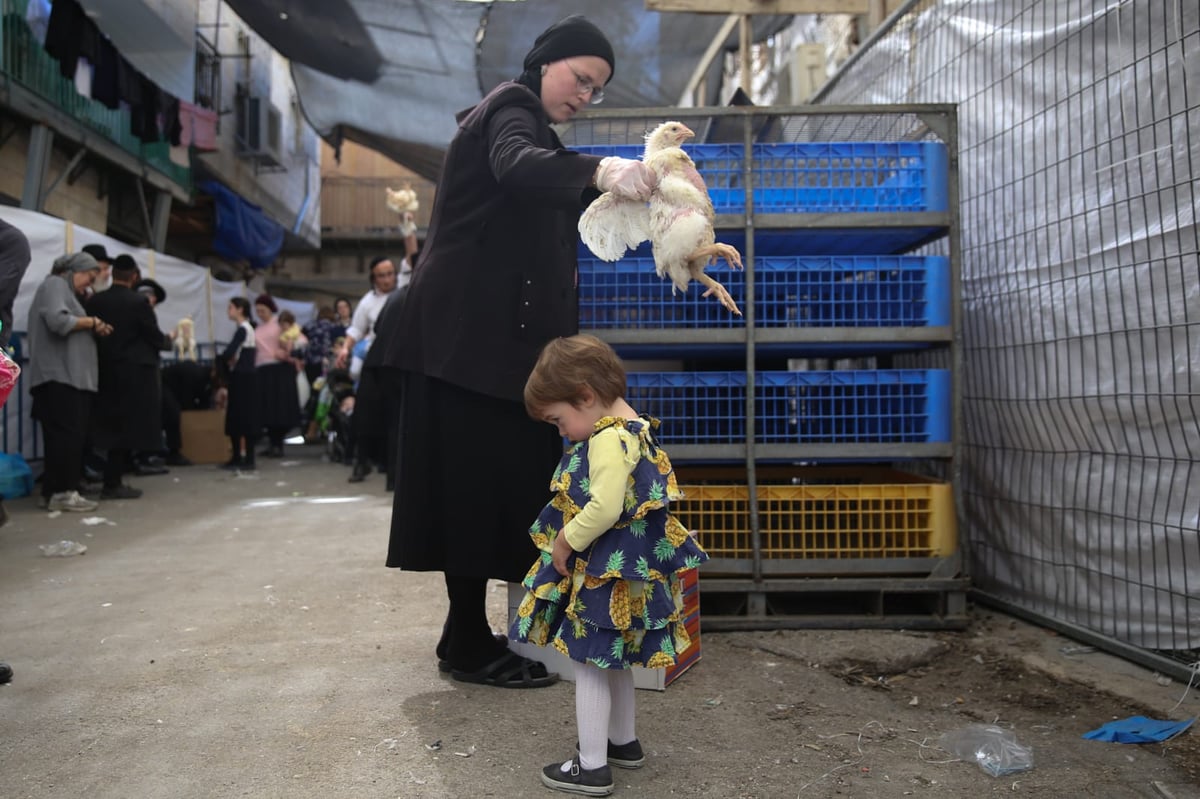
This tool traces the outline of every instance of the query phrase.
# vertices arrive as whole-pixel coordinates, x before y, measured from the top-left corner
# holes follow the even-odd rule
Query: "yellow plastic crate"
[[[957,529],[951,485],[888,470],[886,476],[903,482],[873,483],[825,482],[796,485],[758,485],[758,508],[763,559],[823,559],[932,558],[948,556],[957,550]],[[687,498],[673,503],[671,508],[690,529],[697,531],[702,544],[713,559],[747,559],[752,557],[748,488],[744,485],[714,484],[688,484],[680,486]]]

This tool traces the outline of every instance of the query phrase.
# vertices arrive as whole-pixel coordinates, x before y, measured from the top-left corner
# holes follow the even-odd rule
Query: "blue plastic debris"
[[[1182,721],[1166,721],[1150,719],[1143,716],[1134,716],[1125,719],[1107,723],[1096,729],[1083,734],[1084,739],[1123,743],[1145,743],[1165,741],[1184,731],[1195,722],[1195,718]]]

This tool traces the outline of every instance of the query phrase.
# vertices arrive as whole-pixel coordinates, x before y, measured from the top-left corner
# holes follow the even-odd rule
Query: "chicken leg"
[[[718,258],[723,258],[734,269],[743,269],[740,253],[733,246],[721,243],[714,243],[698,248],[688,257],[689,269],[695,279],[708,288],[703,297],[715,296],[722,305],[739,316],[743,315],[726,288],[720,283],[706,274],[704,270],[707,266],[715,264]]]

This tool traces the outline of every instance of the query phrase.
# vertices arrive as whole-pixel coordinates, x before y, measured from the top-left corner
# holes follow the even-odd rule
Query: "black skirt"
[[[277,362],[256,367],[259,417],[259,424],[269,430],[274,429],[289,430],[300,423],[299,397],[296,380],[296,369],[291,363]]]
[[[256,371],[244,372],[236,371],[229,374],[228,395],[225,417],[225,432],[227,436],[256,438],[259,434],[261,427],[259,420]]]
[[[483,395],[419,374],[403,372],[394,498],[387,566],[417,571],[442,571],[453,576],[494,578],[518,583],[539,555],[527,532],[550,496],[549,483],[563,451],[562,440],[552,426],[529,418],[522,404]]]

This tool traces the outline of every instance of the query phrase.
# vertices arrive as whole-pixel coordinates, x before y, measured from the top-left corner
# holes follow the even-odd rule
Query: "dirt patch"
[[[802,695],[763,710],[763,731],[773,739],[786,739],[782,726],[799,740],[794,765],[815,773],[788,793],[751,793],[756,796],[883,796],[963,797],[978,792],[1054,796],[1200,797],[1200,741],[1192,730],[1165,743],[1139,746],[1100,743],[1081,739],[1082,733],[1113,719],[1137,715],[1165,719],[1163,707],[1153,707],[1030,668],[1021,659],[1036,647],[1007,647],[1012,654],[999,654],[971,640],[975,627],[965,632],[918,635],[873,632],[817,633],[746,633],[709,637],[707,656],[727,647],[754,651],[751,662],[773,663],[778,685],[806,685]],[[1025,773],[996,778],[954,758],[937,746],[940,736],[973,723],[994,724],[1013,731],[1020,742],[1034,749],[1035,768]],[[853,650],[865,647],[895,652],[902,637],[918,647],[894,658],[873,654],[859,657]],[[813,662],[807,653],[813,644],[829,646],[831,656],[826,663]],[[775,659],[789,654],[800,655],[786,663]]]

